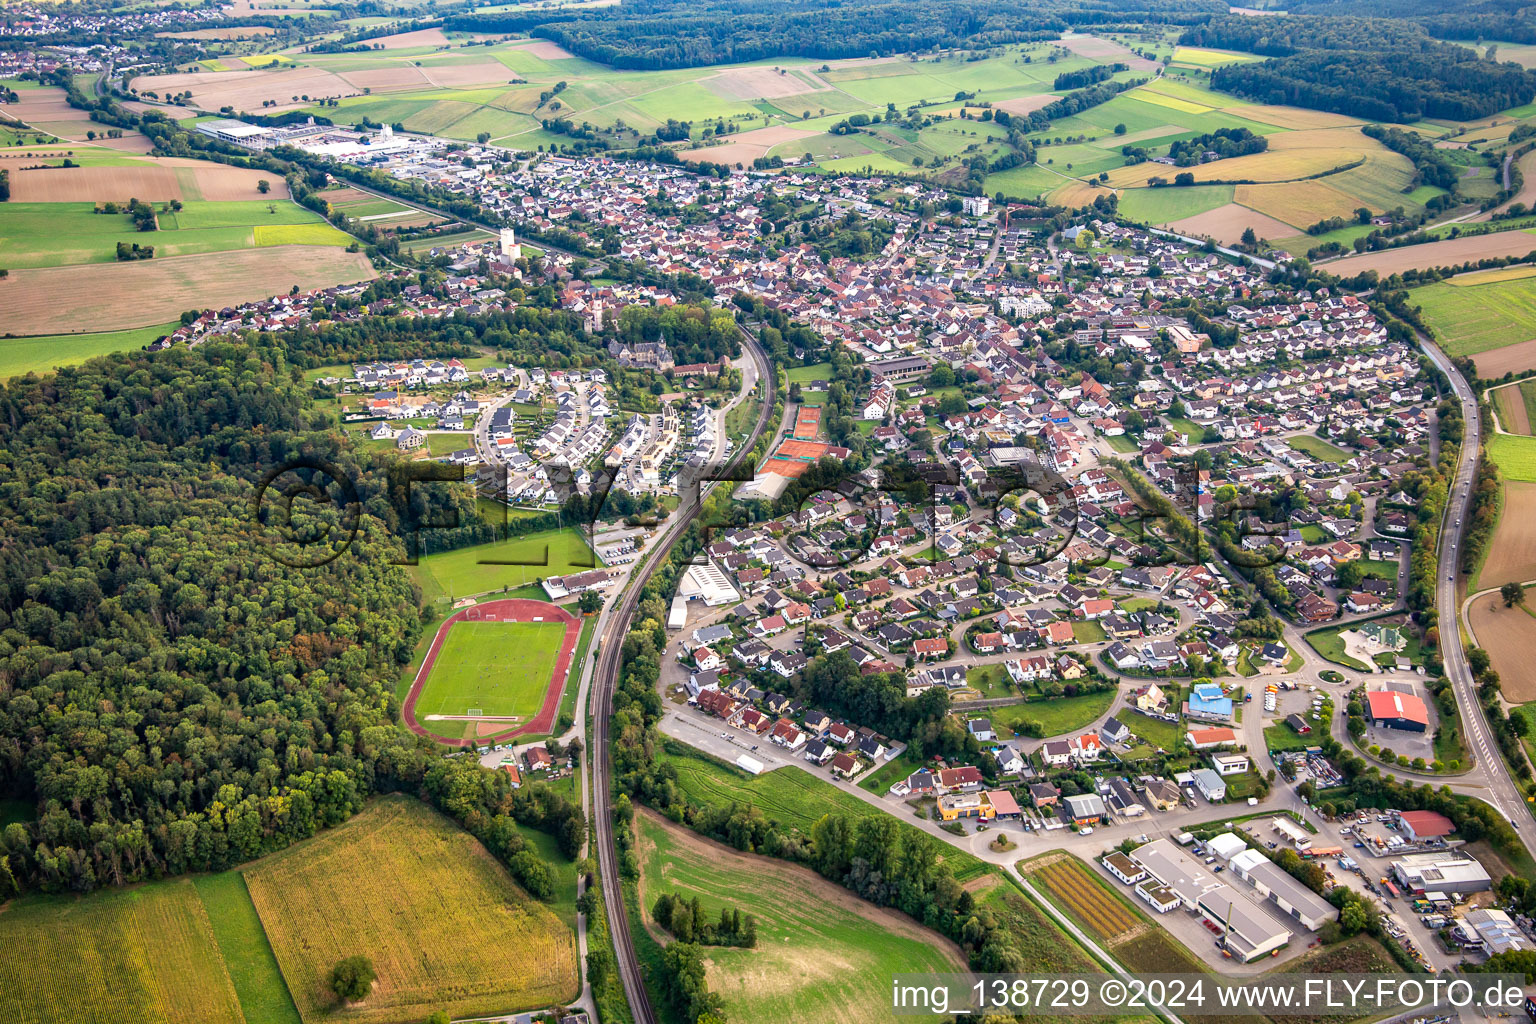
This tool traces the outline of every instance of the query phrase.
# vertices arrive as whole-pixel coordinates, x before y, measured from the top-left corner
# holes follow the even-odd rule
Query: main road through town
[[[1481,439],[1481,423],[1475,394],[1459,370],[1441,350],[1421,335],[1419,340],[1428,356],[1449,379],[1463,416],[1464,432],[1459,459],[1446,501],[1435,587],[1442,658],[1465,724],[1466,738],[1487,791],[1486,801],[1498,809],[1519,832],[1523,845],[1536,857],[1536,838],[1524,807],[1526,798],[1509,774],[1481,704],[1460,637],[1458,583],[1463,531],[1470,506],[1470,496]]]
[[[652,545],[644,564],[634,569],[600,635],[598,658],[590,701],[592,723],[589,749],[593,775],[592,815],[606,915],[627,1000],[637,1024],[655,1024],[656,1017],[646,992],[635,953],[621,887],[612,814],[611,714],[620,671],[623,643],[646,583],[698,515],[713,485],[701,479],[695,487],[685,488],[682,503],[669,520],[660,538]],[[743,330],[743,340],[757,368],[762,408],[749,436],[743,440],[726,469],[733,467],[747,457],[769,426],[777,397],[777,373],[756,341]],[[744,374],[743,389],[751,388],[750,377]]]

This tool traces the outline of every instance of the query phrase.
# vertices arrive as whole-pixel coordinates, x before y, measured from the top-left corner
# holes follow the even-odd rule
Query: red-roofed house
[[[1192,748],[1198,751],[1236,744],[1236,736],[1232,729],[1224,727],[1215,727],[1190,730],[1189,737]]]

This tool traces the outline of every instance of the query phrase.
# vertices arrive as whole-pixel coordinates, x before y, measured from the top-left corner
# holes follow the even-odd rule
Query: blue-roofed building
[[[1231,721],[1233,714],[1233,701],[1224,694],[1220,686],[1214,683],[1203,683],[1193,687],[1183,709],[1185,716],[1212,721]]]

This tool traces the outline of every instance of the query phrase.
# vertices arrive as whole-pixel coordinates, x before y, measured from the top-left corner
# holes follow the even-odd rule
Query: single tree
[[[271,190],[271,185],[269,181],[265,179],[260,179],[257,183],[257,189],[259,193],[264,195],[269,193]]]
[[[344,1003],[356,1002],[366,997],[376,976],[370,959],[362,955],[356,955],[344,959],[337,963],[331,972],[330,987],[334,994]]]
[[[1523,605],[1525,601],[1524,589],[1518,582],[1508,582],[1501,586],[1500,593],[1507,607],[1511,607],[1517,604]]]

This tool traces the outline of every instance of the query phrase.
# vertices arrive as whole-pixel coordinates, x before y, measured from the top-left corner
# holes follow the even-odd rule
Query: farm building
[[[1414,694],[1387,690],[1367,692],[1368,714],[1373,725],[1413,732],[1423,732],[1427,730],[1429,721],[1427,708],[1423,700]]]

